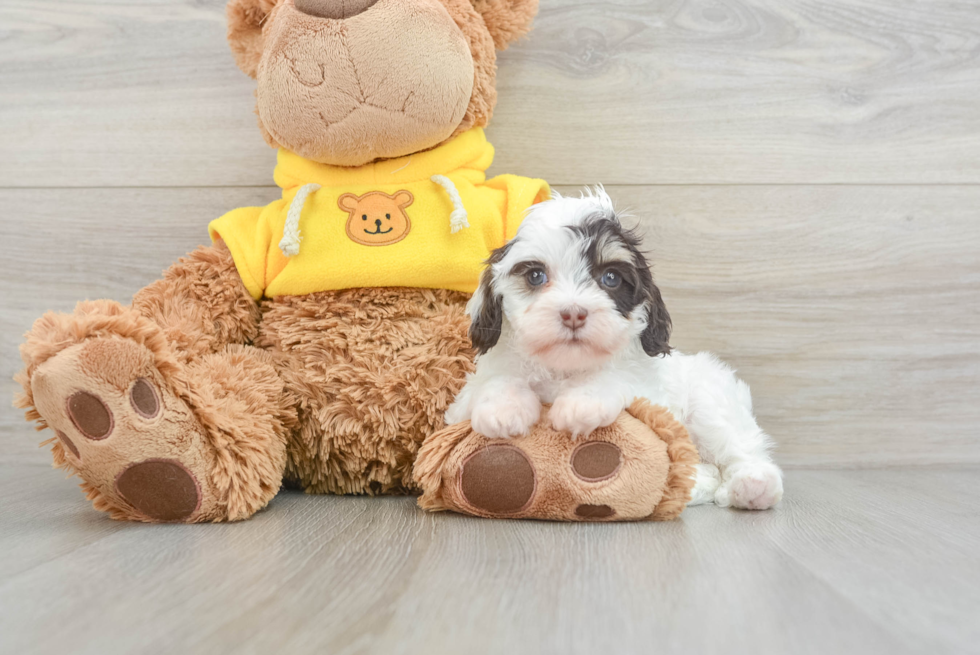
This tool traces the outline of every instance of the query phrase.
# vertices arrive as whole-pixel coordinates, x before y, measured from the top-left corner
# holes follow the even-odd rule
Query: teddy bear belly
[[[258,345],[274,353],[277,367],[299,409],[299,427],[290,434],[286,478],[312,493],[369,494],[405,493],[417,491],[410,472],[422,441],[444,425],[443,414],[473,368],[473,352],[468,335],[469,320],[464,311],[468,295],[452,291],[408,288],[379,288],[324,292],[302,296],[285,296],[264,302]]]

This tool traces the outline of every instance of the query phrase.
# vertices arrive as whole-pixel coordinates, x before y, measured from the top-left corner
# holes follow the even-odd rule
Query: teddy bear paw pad
[[[199,509],[201,501],[200,485],[191,472],[175,460],[151,459],[128,466],[120,473],[115,482],[116,489],[120,496],[143,515],[154,520],[164,522],[183,521]]]
[[[70,396],[67,402],[67,412],[72,422],[81,434],[92,440],[102,440],[109,436],[113,427],[113,418],[110,411],[103,401],[93,394],[85,391],[79,391]]]
[[[519,448],[506,444],[498,444],[481,448],[474,453],[463,463],[460,478],[460,486],[462,494],[466,501],[475,508],[493,514],[513,514],[527,508],[533,499],[536,487],[536,477],[535,472],[527,456]]]
[[[580,479],[590,482],[596,482],[612,478],[618,473],[622,463],[622,457],[620,448],[612,443],[601,441],[590,441],[582,444],[576,448],[571,457],[571,464],[573,471]]]
[[[580,518],[586,520],[602,519],[609,518],[615,515],[615,510],[608,505],[580,504],[575,511],[575,515]]]

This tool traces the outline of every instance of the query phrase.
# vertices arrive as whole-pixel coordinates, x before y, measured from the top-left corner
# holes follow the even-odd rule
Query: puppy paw
[[[471,425],[474,431],[490,438],[503,438],[526,435],[540,418],[541,404],[534,392],[527,388],[510,388],[490,398],[479,399],[474,407],[471,416]]]
[[[576,393],[561,396],[556,399],[549,412],[549,419],[555,430],[571,433],[573,439],[582,436],[588,435],[597,428],[607,426],[613,423],[625,407],[622,403],[614,399],[588,396],[584,394]]]
[[[733,465],[724,470],[722,483],[715,493],[715,502],[720,506],[729,506],[742,509],[763,510],[771,508],[779,502],[783,495],[782,472],[775,464],[765,461],[759,461]]]

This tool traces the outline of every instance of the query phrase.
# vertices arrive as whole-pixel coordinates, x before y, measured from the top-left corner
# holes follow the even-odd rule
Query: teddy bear
[[[506,175],[486,180],[494,150],[483,135],[495,102],[496,52],[528,32],[538,0],[232,0],[227,4],[228,40],[237,65],[256,81],[256,111],[261,134],[279,152],[274,177],[283,194],[267,206],[236,209],[209,224],[212,243],[183,257],[125,305],[110,300],[82,301],[71,314],[48,313],[35,322],[20,349],[25,368],[16,376],[24,391],[15,401],[40,428],[51,428],[53,463],[77,474],[92,505],[118,519],[158,522],[234,521],[247,518],[266,505],[284,484],[315,493],[389,494],[417,491],[411,472],[419,444],[443,425],[443,414],[474,362],[464,307],[488,253],[512,236],[526,207],[550,195],[545,182]]]
[[[274,177],[282,196],[265,206],[236,208],[207,225],[212,242],[181,258],[126,305],[109,300],[81,301],[71,314],[47,313],[35,322],[20,349],[25,368],[16,377],[24,389],[15,402],[40,429],[50,428],[54,464],[78,475],[92,505],[115,519],[151,522],[207,522],[244,520],[267,505],[283,485],[317,493],[377,495],[420,492],[413,470],[420,445],[444,427],[444,412],[474,367],[465,306],[489,254],[513,236],[527,208],[550,197],[545,181],[509,175],[486,178],[494,153],[483,132],[495,103],[495,53],[529,31],[538,0],[230,0],[227,7],[229,44],[238,66],[256,81],[256,111],[260,132],[278,152]]]

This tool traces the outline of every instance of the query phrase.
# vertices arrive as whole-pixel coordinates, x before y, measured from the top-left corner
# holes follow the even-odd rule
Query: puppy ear
[[[496,345],[500,337],[503,319],[502,296],[494,292],[492,267],[488,266],[484,271],[481,278],[481,282],[468,304],[467,311],[471,317],[471,323],[469,334],[473,345],[481,355],[487,352]]]
[[[532,21],[538,10],[538,0],[472,0],[473,6],[482,16],[497,49],[503,50],[530,30]]]
[[[652,282],[652,278],[648,289],[647,324],[640,337],[641,344],[646,354],[652,357],[670,354],[669,339],[672,325],[670,317],[658,288]]]
[[[257,74],[257,70],[264,48],[262,29],[268,16],[279,0],[229,0],[226,9],[228,25],[227,39],[238,66],[242,71],[254,79]]]

